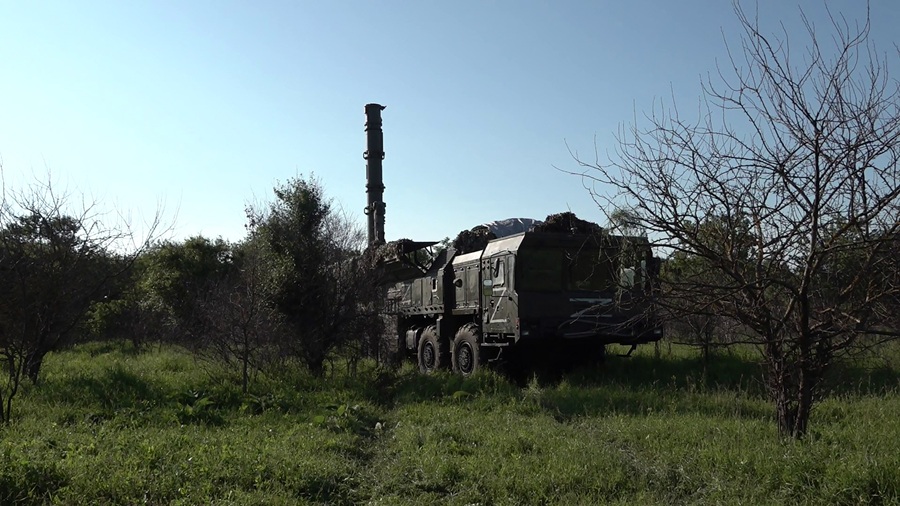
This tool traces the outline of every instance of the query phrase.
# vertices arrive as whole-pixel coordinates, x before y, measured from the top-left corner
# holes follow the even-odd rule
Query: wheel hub
[[[434,368],[435,362],[435,351],[433,346],[431,342],[424,344],[423,351],[423,363],[426,368],[430,369]]]
[[[459,369],[464,373],[470,373],[472,370],[472,351],[468,343],[464,343],[458,348],[457,353],[458,354],[457,361]]]

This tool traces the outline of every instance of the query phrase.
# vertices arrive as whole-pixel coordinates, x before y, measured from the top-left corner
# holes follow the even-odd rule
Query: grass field
[[[802,442],[780,442],[759,381],[759,371],[750,356],[728,354],[715,357],[704,374],[694,350],[665,347],[657,358],[651,346],[631,358],[610,358],[602,370],[576,371],[552,381],[535,378],[522,388],[491,372],[465,380],[450,375],[418,376],[410,367],[388,372],[366,363],[352,379],[335,370],[325,382],[291,370],[254,382],[252,395],[242,395],[234,377],[175,348],[153,348],[139,353],[125,344],[95,343],[48,356],[41,385],[28,387],[15,401],[12,425],[0,429],[0,504],[452,504],[456,505],[637,504],[900,504],[900,358],[871,358],[836,371],[829,383],[829,395],[814,412],[810,436]]]

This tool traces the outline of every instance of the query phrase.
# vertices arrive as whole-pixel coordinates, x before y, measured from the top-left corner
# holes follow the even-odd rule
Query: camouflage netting
[[[496,235],[489,230],[486,226],[480,225],[468,230],[464,230],[460,232],[452,242],[452,247],[455,248],[458,254],[463,254],[480,250],[484,248],[490,240],[495,239]]]
[[[379,273],[380,284],[389,283],[420,277],[423,269],[428,265],[421,265],[415,254],[409,255],[410,246],[414,241],[407,239],[398,239],[367,250],[367,255],[370,255],[371,265],[377,269]]]
[[[565,212],[550,215],[542,222],[534,220],[526,220],[534,223],[529,230],[538,232],[591,234],[602,232],[602,227],[595,223],[580,219],[573,212]],[[498,237],[487,225],[480,225],[468,230],[461,231],[451,243],[452,247],[456,249],[458,254],[463,254],[480,250],[484,248],[488,242]],[[516,221],[525,221],[521,219]]]
[[[533,230],[537,232],[569,233],[588,234],[602,232],[602,227],[595,223],[580,219],[572,212],[561,213],[549,215],[543,222],[534,226]]]
[[[405,250],[405,246],[414,241],[404,238],[388,242],[375,248],[374,252],[375,262],[379,263],[398,258]]]

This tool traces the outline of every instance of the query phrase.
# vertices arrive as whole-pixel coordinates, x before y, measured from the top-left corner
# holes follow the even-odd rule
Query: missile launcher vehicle
[[[483,249],[462,253],[451,247],[439,252],[431,264],[414,277],[396,282],[386,291],[388,314],[396,323],[398,348],[405,357],[415,358],[423,373],[449,368],[464,375],[472,374],[488,362],[500,360],[542,360],[551,357],[556,361],[571,362],[602,359],[607,344],[639,345],[662,338],[662,329],[655,317],[653,301],[659,264],[644,238],[608,235],[529,231],[491,240]],[[404,265],[412,272],[412,258],[423,255],[414,250],[389,262]]]
[[[389,319],[398,354],[416,360],[422,373],[451,368],[462,375],[471,375],[489,362],[510,360],[578,362],[603,360],[607,344],[637,345],[659,340],[663,333],[653,306],[661,260],[653,256],[647,238],[615,235],[590,222],[577,219],[571,212],[552,215],[543,222],[519,219],[507,221],[506,227],[478,227],[461,233],[452,244],[434,253],[435,242],[395,241],[384,244],[384,205],[381,162],[384,158],[381,113],[384,107],[375,103],[366,106],[368,143],[367,162],[368,221],[370,246],[375,252],[385,295],[384,314]],[[492,230],[516,231],[523,230],[499,238]]]

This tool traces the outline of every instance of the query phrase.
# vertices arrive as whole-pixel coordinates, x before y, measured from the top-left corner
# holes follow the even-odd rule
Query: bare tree
[[[720,301],[714,299],[706,300],[701,304],[694,298],[683,298],[678,295],[681,290],[696,291],[718,286],[721,281],[721,274],[703,257],[677,250],[668,257],[663,268],[663,277],[666,281],[660,305],[668,326],[667,335],[670,341],[700,347],[705,372],[714,349],[740,342],[740,323],[728,317],[720,306]],[[706,244],[715,245],[725,243],[725,232],[734,237],[748,237],[746,220],[729,223],[716,216],[711,216],[699,224],[695,232]],[[743,244],[732,248],[734,257],[749,261],[750,248],[746,240]]]
[[[8,422],[12,401],[24,376],[36,383],[46,354],[70,343],[83,323],[92,303],[103,298],[113,281],[129,270],[136,256],[151,240],[159,224],[159,214],[150,225],[144,238],[134,242],[135,235],[126,222],[107,223],[111,216],[101,212],[94,202],[78,201],[69,194],[59,192],[48,182],[37,182],[18,192],[4,191],[0,211],[0,358],[5,364],[7,373],[6,380],[0,387],[0,418]],[[125,251],[126,243],[136,247]]]
[[[275,363],[280,356],[278,348],[283,341],[279,336],[282,332],[280,318],[265,289],[265,265],[258,249],[259,245],[251,241],[232,249],[232,257],[228,262],[231,266],[227,275],[211,280],[197,296],[197,317],[202,320],[203,335],[192,345],[198,353],[219,359],[230,365],[236,365],[240,370],[243,393],[248,393],[251,377]]]
[[[750,331],[764,358],[767,380],[781,436],[801,438],[805,432],[827,368],[862,339],[880,336],[886,339],[898,336],[896,317],[900,285],[895,257],[900,235],[900,88],[887,74],[887,56],[878,55],[869,40],[869,21],[855,26],[832,14],[830,36],[823,39],[804,15],[808,38],[804,52],[791,51],[787,33],[769,37],[761,32],[758,22],[735,3],[735,11],[744,31],[739,49],[729,48],[730,62],[704,81],[699,120],[686,120],[676,111],[659,107],[646,117],[647,126],[624,126],[617,137],[618,149],[606,160],[585,161],[576,155],[598,203],[607,208],[631,208],[657,246],[698,259],[703,272],[678,279],[663,275],[664,302],[674,314],[708,315],[731,319]],[[715,234],[703,226],[714,218]]]

